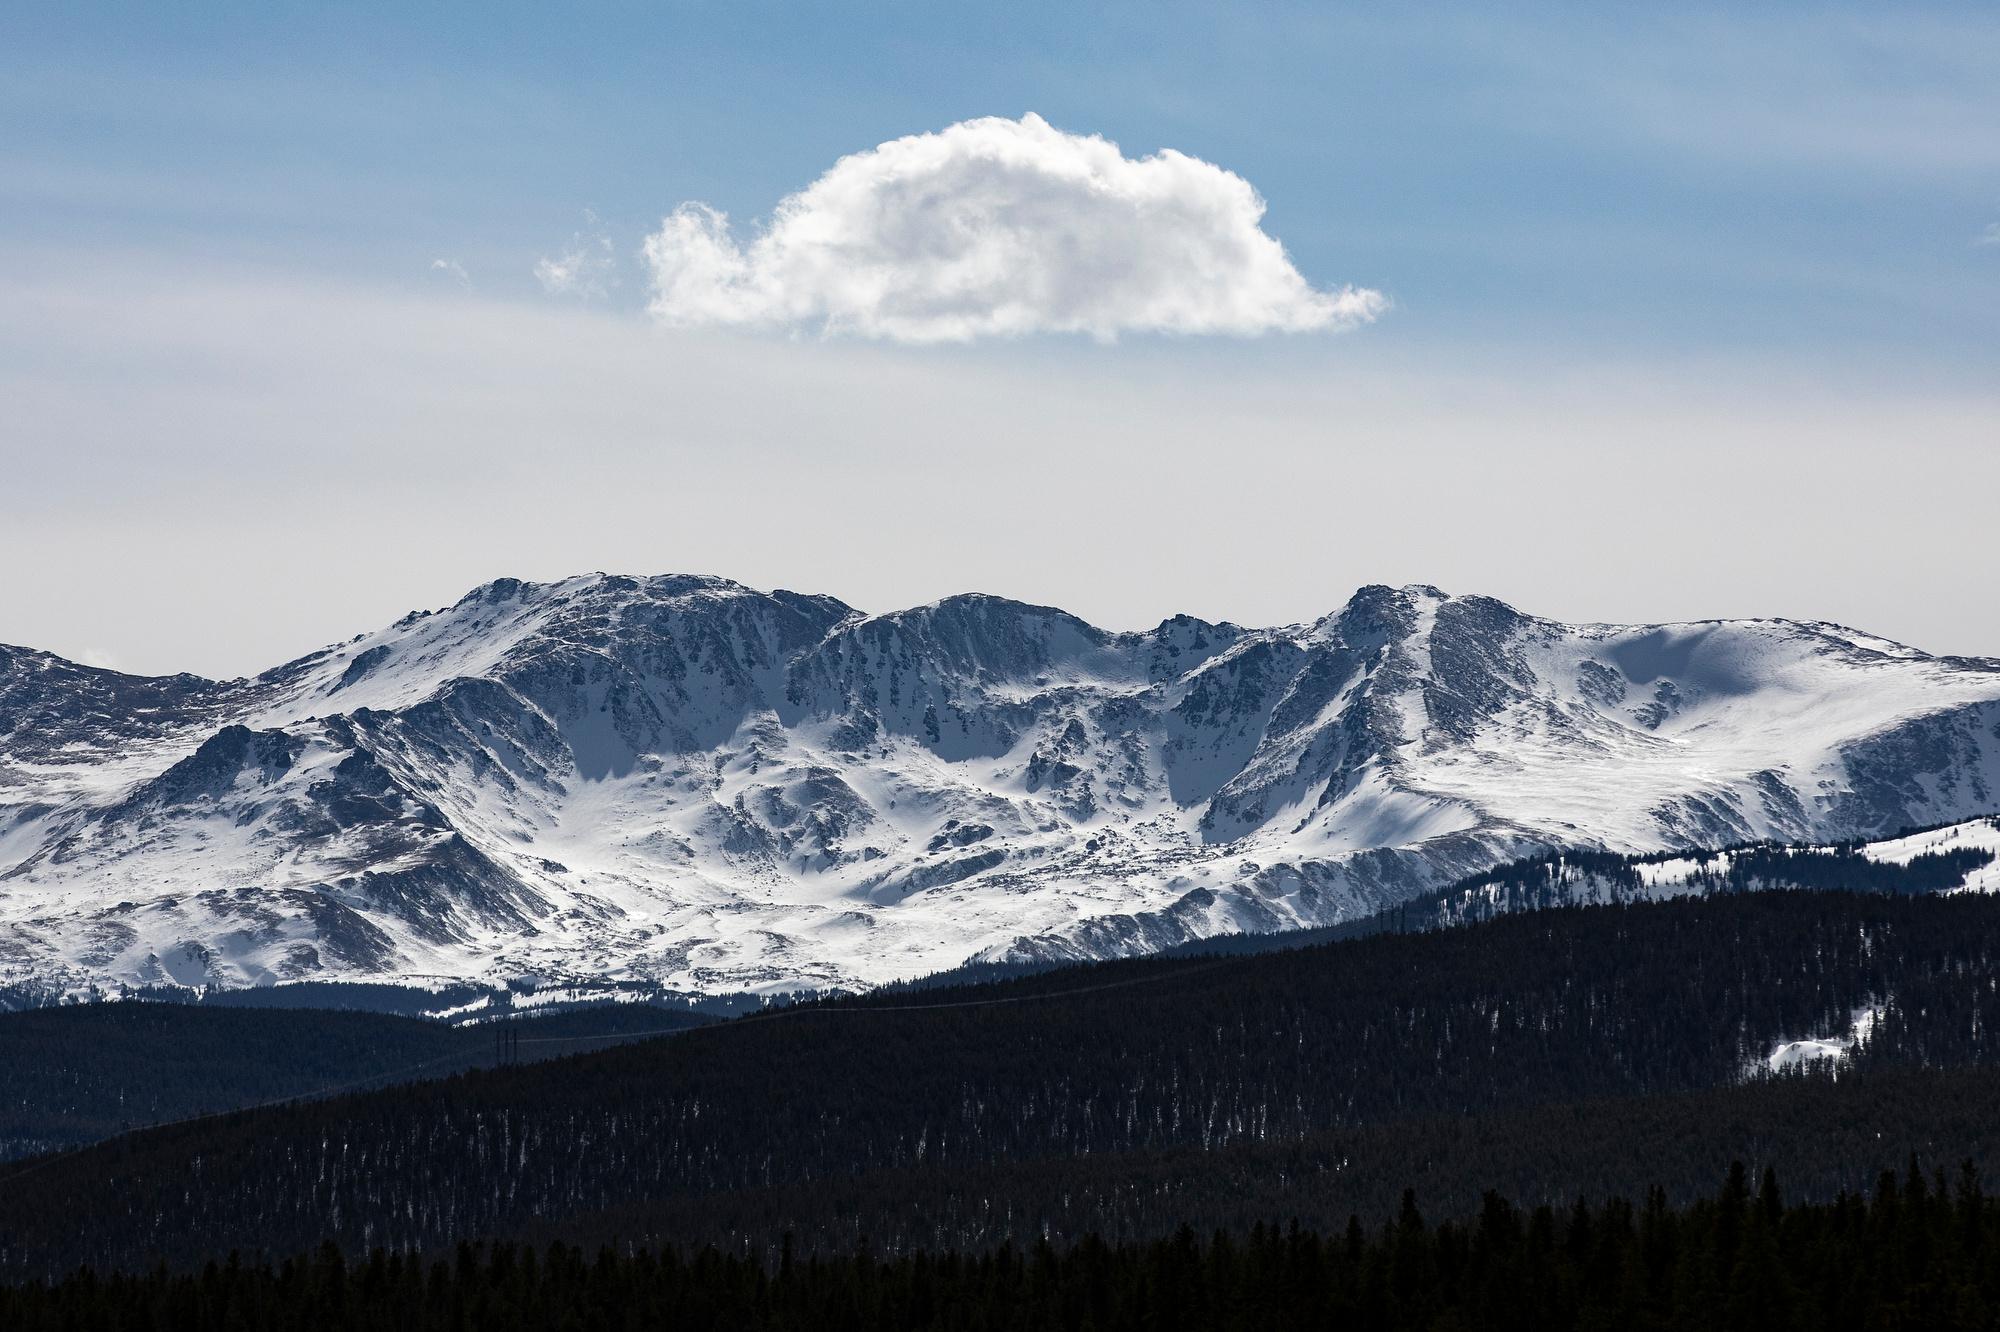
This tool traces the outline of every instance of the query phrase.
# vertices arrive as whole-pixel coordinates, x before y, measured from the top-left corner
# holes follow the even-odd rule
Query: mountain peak
[[[1176,615],[1144,633],[1109,633],[1058,609],[975,592],[869,617],[830,597],[753,589],[716,576],[590,574],[546,584],[498,578],[460,599],[245,681],[139,680],[8,649],[0,657],[0,976],[145,983],[170,952],[218,985],[303,977],[502,977],[524,973],[645,979],[693,991],[878,983],[990,953],[1098,957],[1220,932],[1334,922],[1529,851],[1584,844],[1643,851],[1776,838],[1833,840],[2000,809],[2000,664],[1937,660],[1859,633],[1777,622],[1571,627],[1424,584],[1364,587],[1314,626],[1249,629]]]

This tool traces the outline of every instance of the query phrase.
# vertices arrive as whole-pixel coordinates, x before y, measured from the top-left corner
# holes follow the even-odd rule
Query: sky
[[[0,26],[0,639],[138,673],[247,674],[503,577],[691,571],[834,595],[875,612],[975,589],[1063,607],[1109,628],[1142,628],[1178,611],[1254,625],[1314,620],[1366,582],[1427,582],[1575,622],[1774,616],[1842,621],[1940,652],[2000,656],[2000,548],[1985,510],[2000,481],[2000,18],[1990,5],[764,5],[123,5],[13,6]]]

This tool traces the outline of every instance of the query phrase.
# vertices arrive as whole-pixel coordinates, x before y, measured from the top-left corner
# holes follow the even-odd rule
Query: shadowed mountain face
[[[689,991],[871,984],[981,959],[1118,955],[1219,933],[1335,923],[1541,847],[1592,845],[1627,851],[1876,835],[2000,810],[2000,661],[1944,659],[1836,626],[1765,620],[1631,627],[1562,625],[1428,587],[1366,588],[1318,623],[1257,631],[1177,617],[1146,633],[1110,634],[1060,611],[971,594],[891,615],[865,616],[830,598],[754,591],[716,578],[587,576],[541,586],[508,580],[248,680],[140,679],[0,647],[0,981],[251,985],[310,978],[634,977]]]

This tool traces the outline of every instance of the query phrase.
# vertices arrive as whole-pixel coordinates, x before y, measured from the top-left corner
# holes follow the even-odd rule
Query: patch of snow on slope
[[[1836,653],[1805,627],[1780,622],[1750,621],[1641,629],[1588,628],[1546,638],[1523,652],[1538,685],[1505,708],[1495,725],[1466,745],[1421,762],[1410,776],[1416,785],[1478,801],[1490,814],[1549,832],[1593,835],[1613,849],[1638,851],[1658,845],[1662,821],[1685,824],[1687,844],[1799,837],[1846,792],[1850,781],[1838,757],[1843,743],[1946,708],[1991,700],[1993,677],[1902,657]],[[1803,796],[1799,818],[1742,796],[1742,777],[1774,773]],[[1592,667],[1624,695],[1613,702],[1577,697],[1571,682],[1588,674]],[[1661,806],[1666,793],[1682,809]]]
[[[1844,1062],[1859,1048],[1866,1044],[1881,1014],[1881,1004],[1871,1004],[1855,1009],[1852,1013],[1848,1030],[1840,1035],[1778,1042],[1769,1055],[1755,1066],[1759,1072],[1779,1073],[1791,1069],[1806,1067],[1826,1061]]]
[[[1886,841],[1871,843],[1860,849],[1863,856],[1882,863],[1906,864],[1920,855],[1944,853],[1962,849],[1986,851],[1995,857],[1992,861],[1969,872],[1957,892],[2000,892],[2000,818],[1976,820]]]

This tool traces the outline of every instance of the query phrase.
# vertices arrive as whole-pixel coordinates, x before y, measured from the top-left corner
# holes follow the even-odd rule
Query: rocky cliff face
[[[1536,848],[1585,845],[1639,851],[1779,838],[1827,841],[2000,810],[2000,661],[1944,659],[1832,625],[1766,621],[1628,627],[1563,625],[1429,587],[1366,588],[1316,624],[1255,630],[1176,617],[1145,633],[1111,634],[1060,611],[975,595],[873,617],[826,597],[757,592],[716,578],[588,576],[542,586],[499,580],[459,601],[246,680],[139,679],[0,647],[0,980],[258,985],[292,978],[638,978],[693,991],[880,983],[971,959],[1111,955],[1223,932],[1333,923]]]

